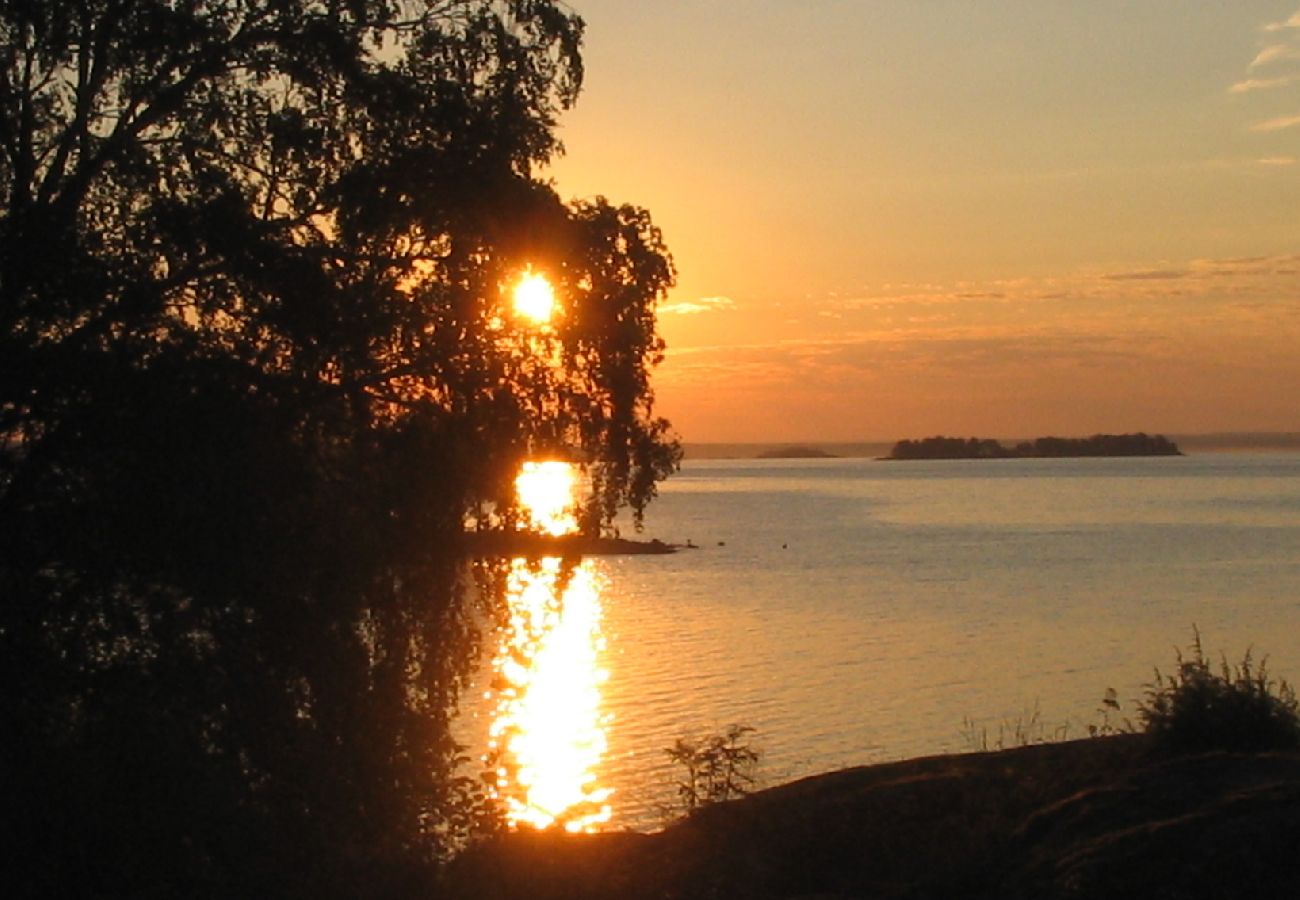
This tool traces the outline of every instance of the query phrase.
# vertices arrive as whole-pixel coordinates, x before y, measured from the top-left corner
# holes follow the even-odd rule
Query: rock
[[[1300,896],[1300,753],[1220,753],[1178,758],[1159,758],[1142,735],[1123,735],[986,753],[932,757],[816,775],[701,810],[659,833],[585,836],[512,835],[458,867],[462,896],[493,898],[763,898],[1058,898],[1259,898]]]

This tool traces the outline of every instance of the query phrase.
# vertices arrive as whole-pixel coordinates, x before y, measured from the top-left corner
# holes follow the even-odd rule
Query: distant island
[[[938,436],[917,440],[903,440],[896,443],[887,459],[895,460],[1043,458],[1087,457],[1183,456],[1176,444],[1161,435],[1150,436],[1144,433],[1115,435],[1100,434],[1085,438],[1042,437],[1008,447],[995,439],[961,438]]]
[[[1300,432],[1223,432],[1219,433],[1181,433],[1167,436],[1185,452],[1198,454],[1206,453],[1244,452],[1289,453],[1300,452]],[[753,459],[780,446],[772,442],[688,442],[684,444],[685,459],[693,460]],[[895,440],[869,440],[865,439],[855,441],[821,440],[812,445],[836,458],[888,458]],[[1005,443],[1020,443],[1017,439]]]
[[[778,459],[835,458],[835,454],[829,453],[819,448],[805,445],[791,445],[765,450],[757,453],[756,458],[765,459]]]

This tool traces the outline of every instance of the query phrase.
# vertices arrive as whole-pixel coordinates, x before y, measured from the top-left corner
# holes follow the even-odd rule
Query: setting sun
[[[573,532],[578,526],[573,514],[575,481],[576,477],[573,467],[568,463],[560,461],[530,461],[524,463],[516,479],[515,485],[520,504],[527,514],[529,527],[543,533],[557,536]]]
[[[541,274],[530,271],[525,274],[514,288],[513,305],[516,313],[540,324],[549,322],[555,311],[555,297],[553,288],[549,281]]]

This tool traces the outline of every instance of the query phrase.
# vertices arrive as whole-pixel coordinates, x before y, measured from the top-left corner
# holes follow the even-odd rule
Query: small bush
[[[755,771],[762,752],[746,741],[746,736],[754,732],[753,727],[733,724],[723,732],[699,738],[682,737],[665,751],[672,761],[685,768],[685,776],[678,784],[678,795],[687,813],[710,803],[742,797],[752,790],[756,782]]]
[[[1253,751],[1300,748],[1300,711],[1294,690],[1285,680],[1274,681],[1268,674],[1265,659],[1256,665],[1249,649],[1240,664],[1233,666],[1223,657],[1217,672],[1204,654],[1200,634],[1196,631],[1189,658],[1178,652],[1176,673],[1166,676],[1156,669],[1154,681],[1147,686],[1145,700],[1139,703],[1138,716],[1145,729],[1163,749],[1184,752],[1211,750]]]

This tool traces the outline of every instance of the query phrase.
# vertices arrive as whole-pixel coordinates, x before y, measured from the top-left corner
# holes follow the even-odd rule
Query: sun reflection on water
[[[608,674],[599,666],[603,646],[599,577],[590,561],[567,563],[553,556],[538,560],[512,559],[508,582],[509,617],[493,662],[494,713],[489,736],[489,764],[494,767],[494,794],[503,802],[509,823],[542,828],[559,825],[570,831],[592,831],[611,818],[610,790],[596,785],[595,769],[605,755],[607,717],[602,713],[601,686]],[[516,490],[533,529],[556,536],[577,529],[572,510],[575,475],[571,465],[561,462],[526,462],[516,481]]]

